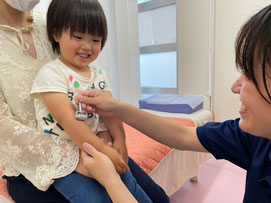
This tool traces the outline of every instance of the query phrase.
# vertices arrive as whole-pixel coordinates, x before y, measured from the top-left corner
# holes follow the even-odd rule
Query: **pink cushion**
[[[0,195],[1,195],[11,200],[13,199],[9,196],[7,189],[7,185],[6,180],[2,179],[0,179]],[[0,170],[0,175],[1,177],[2,173]]]
[[[171,148],[160,143],[148,137],[130,126],[126,124],[124,124],[124,126],[126,134],[126,141],[128,150],[128,154],[148,175],[166,155],[170,152]],[[193,120],[182,118],[169,118],[167,119],[173,120],[183,125],[190,126],[195,126],[195,124]]]

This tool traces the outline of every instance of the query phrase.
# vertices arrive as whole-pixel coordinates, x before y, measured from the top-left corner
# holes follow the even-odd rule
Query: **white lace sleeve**
[[[79,155],[78,148],[71,142],[55,136],[45,135],[27,126],[20,123],[12,114],[9,107],[6,103],[2,92],[0,90],[0,168],[4,173],[4,175],[11,176],[16,176],[20,174],[24,175],[29,180],[38,188],[41,190],[45,190],[53,183],[53,179],[65,176],[75,170],[79,160]]]

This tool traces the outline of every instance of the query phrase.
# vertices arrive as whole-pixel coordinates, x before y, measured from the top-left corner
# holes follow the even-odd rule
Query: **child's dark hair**
[[[266,80],[266,65],[269,65],[271,68],[271,4],[257,13],[249,19],[247,23],[245,23],[239,32],[237,37],[235,46],[236,52],[236,64],[238,69],[250,80],[252,80],[261,96],[269,103],[271,103],[271,97]],[[266,92],[269,98],[264,97],[262,92],[260,91],[258,82],[255,75],[255,59],[261,61],[262,65],[261,69],[262,71],[262,76]]]
[[[70,29],[70,33],[72,36],[74,32],[87,33],[96,36],[102,37],[101,48],[103,48],[107,38],[107,23],[105,15],[102,8],[100,4],[97,0],[52,0],[47,13],[47,30],[49,41],[52,43],[53,51],[60,54],[60,50],[59,43],[54,40],[54,36],[60,37],[63,31]]]

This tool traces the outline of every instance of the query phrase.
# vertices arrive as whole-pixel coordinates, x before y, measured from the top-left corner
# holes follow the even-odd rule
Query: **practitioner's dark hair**
[[[235,46],[236,54],[236,64],[238,69],[250,80],[252,80],[261,96],[269,103],[271,103],[271,96],[268,87],[266,79],[266,74],[267,68],[271,68],[271,5],[269,5],[251,17],[243,26],[239,32],[237,37]],[[264,97],[262,92],[260,91],[258,82],[255,75],[255,60],[259,60],[261,62],[262,76],[266,92],[267,92],[268,98]]]
[[[54,36],[60,37],[63,31],[71,30],[69,31],[72,36],[74,32],[87,33],[96,36],[102,37],[101,48],[103,48],[106,41],[108,32],[107,27],[107,23],[105,15],[103,9],[100,4],[97,0],[52,0],[47,13],[47,30],[49,41],[52,43],[53,51],[60,54],[60,50],[59,43],[54,40]]]

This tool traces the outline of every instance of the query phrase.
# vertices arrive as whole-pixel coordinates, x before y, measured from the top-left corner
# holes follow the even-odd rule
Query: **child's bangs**
[[[71,21],[75,21],[70,23],[67,28],[70,29],[70,33],[73,34],[75,32],[83,33],[87,33],[94,36],[98,36],[104,38],[105,38],[106,33],[101,25],[98,24],[94,21],[93,21],[83,18],[84,19],[73,20]],[[84,22],[85,21],[87,22]]]
[[[65,29],[70,29],[71,35],[75,32],[86,33],[88,33],[95,36],[99,36],[103,38],[106,38],[107,32],[107,25],[105,19],[104,14],[100,12],[97,8],[91,8],[91,5],[83,4],[81,3],[73,8],[71,12],[75,12],[72,14],[68,16],[72,17],[66,21],[67,23],[65,27]]]

